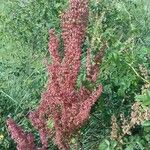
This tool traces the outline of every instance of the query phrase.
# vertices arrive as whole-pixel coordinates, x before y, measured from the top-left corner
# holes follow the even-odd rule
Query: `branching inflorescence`
[[[59,45],[59,41],[53,29],[49,30],[50,35],[49,44],[49,51],[52,59],[52,63],[47,65],[48,69],[49,77],[47,88],[43,93],[41,99],[40,104],[36,110],[30,113],[29,117],[33,125],[39,132],[43,150],[48,148],[48,139],[54,134],[55,143],[58,145],[59,149],[69,150],[69,144],[71,137],[88,119],[91,108],[101,94],[102,90],[101,84],[96,90],[92,91],[89,90],[84,87],[76,88],[76,83],[78,76],[81,64],[81,55],[82,49],[81,47],[85,37],[85,33],[88,19],[88,0],[70,0],[70,6],[69,10],[65,12],[62,16],[62,37],[64,44],[64,55],[63,60],[60,56],[58,51]],[[37,149],[34,143],[34,139],[32,133],[28,134],[24,133],[22,129],[18,126],[16,124],[12,119],[8,119],[7,123],[9,131],[12,135],[12,138],[16,141],[18,150],[32,150]],[[91,64],[90,55],[90,48],[87,52],[87,79],[95,83],[99,69],[99,63],[103,54],[103,51],[99,51],[101,52],[95,57],[95,64],[93,65]],[[51,123],[51,127],[47,126]]]

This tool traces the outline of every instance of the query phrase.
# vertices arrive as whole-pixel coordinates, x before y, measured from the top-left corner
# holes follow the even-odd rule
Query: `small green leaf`
[[[105,150],[109,147],[108,146],[104,140],[101,144],[100,142],[99,149],[100,150]]]
[[[53,128],[54,126],[54,121],[51,119],[50,118],[47,122],[48,129],[49,128]]]
[[[134,146],[132,145],[128,145],[125,150],[134,150]]]
[[[143,123],[142,124],[143,127],[147,127],[150,126],[150,121],[146,121]]]
[[[76,139],[74,138],[72,138],[71,141],[72,144],[75,144],[76,143]]]
[[[142,103],[142,104],[146,106],[150,106],[150,90],[146,90],[146,92],[142,95],[138,95],[137,94],[136,99]]]

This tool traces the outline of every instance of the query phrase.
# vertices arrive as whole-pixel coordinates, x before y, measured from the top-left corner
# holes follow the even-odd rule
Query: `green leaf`
[[[133,145],[129,145],[124,149],[127,150],[134,150],[134,146]]]
[[[149,127],[150,125],[150,121],[144,121],[142,124],[143,127]]]
[[[136,97],[137,101],[139,101],[144,105],[149,107],[150,105],[150,90],[146,90],[146,92],[142,95],[137,95]]]
[[[47,122],[48,129],[49,128],[53,128],[54,126],[54,121],[51,119],[50,118]]]
[[[101,143],[100,142],[99,149],[100,150],[106,150],[108,147],[107,143],[104,141]]]

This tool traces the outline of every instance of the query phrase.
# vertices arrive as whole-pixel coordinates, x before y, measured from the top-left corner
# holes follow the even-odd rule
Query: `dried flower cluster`
[[[149,76],[147,68],[143,65],[139,65],[139,67],[141,74],[144,79],[145,83],[142,87],[142,94],[144,94],[147,89],[150,89],[150,82],[147,80],[149,80]]]
[[[116,117],[113,115],[111,118],[111,125],[112,123],[111,130],[112,128],[111,133],[111,139],[115,139],[114,140],[118,138],[118,134],[119,126],[118,126]]]
[[[92,105],[96,102],[102,91],[102,86],[100,85],[95,91],[90,91],[84,87],[76,88],[76,83],[81,64],[81,56],[82,48],[81,50],[82,42],[84,41],[87,22],[88,20],[88,0],[70,0],[70,6],[69,10],[65,12],[62,16],[62,36],[64,44],[64,56],[62,60],[58,51],[59,45],[59,41],[55,34],[54,29],[50,30],[49,49],[52,59],[52,63],[48,65],[49,79],[47,89],[43,92],[40,104],[36,110],[30,113],[29,117],[31,121],[33,126],[39,131],[39,133],[43,147],[41,148],[46,149],[48,146],[48,138],[54,134],[55,143],[58,145],[59,149],[69,150],[69,144],[71,137],[75,131],[79,129],[85,122],[88,118]],[[31,150],[35,149],[34,140],[33,136],[25,134],[20,127],[19,128],[11,118],[7,122],[9,131],[11,132],[13,139],[17,142],[18,146],[18,150],[24,150],[28,149]],[[102,51],[95,57],[95,64],[91,66],[90,57],[90,53],[88,50],[87,57],[87,75],[89,80],[96,81],[97,75],[99,71],[99,64],[103,55],[105,46],[104,46]],[[23,146],[27,146],[28,144],[28,148],[24,148]],[[49,123],[51,127],[48,126]]]
[[[121,127],[119,129],[118,123],[117,125],[117,120],[115,116],[112,116],[112,124],[111,139],[118,140],[116,141],[122,142],[122,138],[126,135],[131,135],[131,129],[135,127],[136,125],[140,125],[145,121],[146,121],[150,120],[150,111],[148,107],[144,107],[143,109],[143,107],[139,102],[135,102],[132,106],[132,108],[130,120],[125,118],[123,114],[120,115],[120,116],[122,123]]]
[[[111,139],[117,140],[118,141],[122,143],[122,139],[126,134],[131,135],[131,129],[135,127],[136,125],[140,125],[145,121],[146,121],[150,120],[150,109],[146,106],[142,105],[142,103],[140,102],[134,102],[131,108],[132,109],[130,117],[130,119],[125,118],[125,117],[122,113],[120,116],[122,123],[121,127],[119,128],[116,117],[113,114],[111,124],[112,124],[111,129]],[[145,94],[146,90],[148,90],[150,87],[150,85],[148,81],[149,77],[147,68],[143,65],[139,65],[139,67],[141,74],[142,75],[145,82],[142,87],[141,92],[141,94]]]
[[[146,79],[148,79],[149,78],[148,73],[148,72],[147,68],[143,65],[139,65],[139,68],[142,76]]]

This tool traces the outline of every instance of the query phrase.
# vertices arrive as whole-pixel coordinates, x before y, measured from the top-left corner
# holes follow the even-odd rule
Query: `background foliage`
[[[146,0],[90,0],[90,13],[89,22],[87,30],[87,37],[83,46],[82,66],[77,85],[79,86],[82,81],[86,86],[90,86],[85,79],[85,73],[86,49],[90,46],[94,55],[102,45],[103,41],[107,41],[108,47],[105,52],[105,56],[102,62],[100,76],[98,82],[102,82],[104,89],[103,94],[93,108],[89,120],[82,129],[80,139],[84,150],[93,150],[97,149],[104,150],[115,150],[119,149],[132,150],[150,150],[150,135],[148,134],[150,131],[150,124],[139,125],[133,130],[131,135],[124,136],[124,144],[121,145],[110,139],[111,125],[111,116],[115,115],[119,123],[119,117],[122,112],[126,117],[130,118],[131,107],[135,100],[139,99],[143,102],[149,102],[150,98],[150,93],[148,89],[147,95],[142,95],[141,90],[142,87],[145,83],[139,69],[139,65],[144,65],[150,74],[150,68],[150,1]],[[0,7],[0,93],[0,149],[3,150],[15,149],[15,145],[8,135],[5,122],[8,116],[12,116],[16,121],[28,131],[34,131],[38,144],[38,135],[31,126],[27,118],[29,110],[34,109],[38,104],[41,93],[44,89],[47,79],[46,69],[44,63],[44,59],[49,55],[47,50],[48,40],[48,29],[55,28],[59,37],[61,32],[60,23],[60,14],[67,6],[67,0],[12,0],[1,0]],[[50,142],[50,149],[58,149]]]

